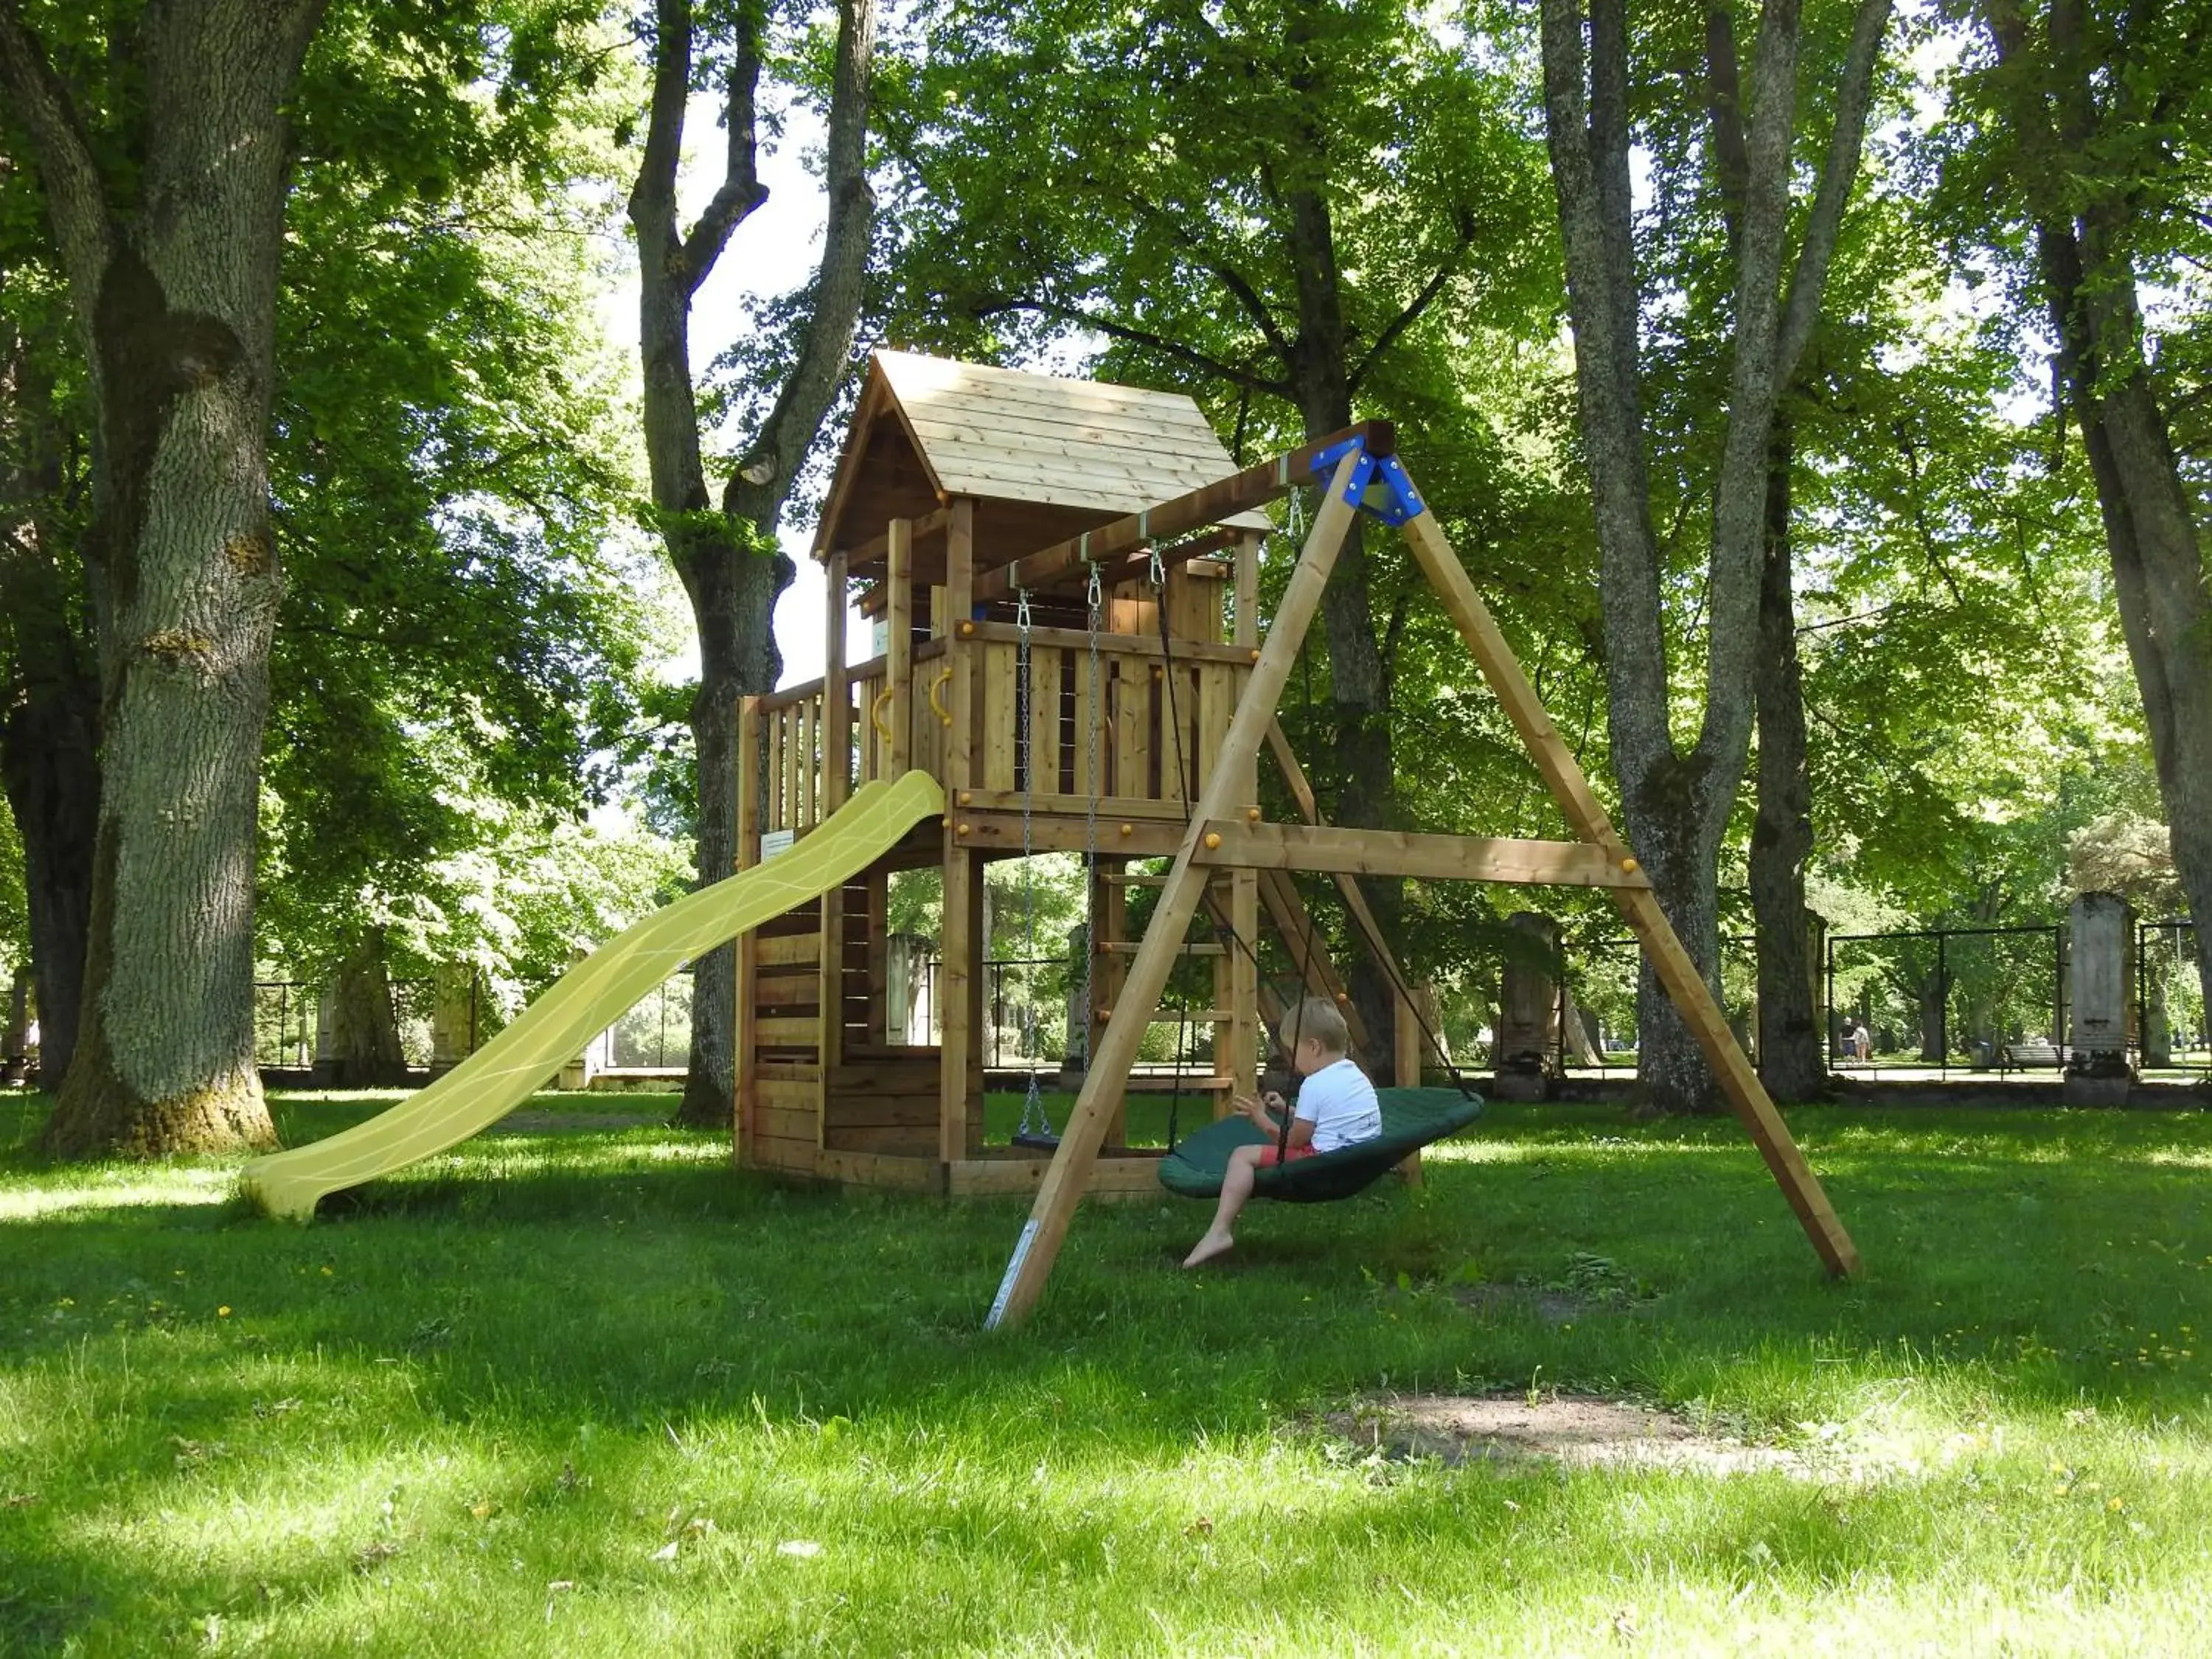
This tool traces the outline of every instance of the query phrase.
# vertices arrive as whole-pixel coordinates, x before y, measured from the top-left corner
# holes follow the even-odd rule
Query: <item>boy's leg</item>
[[[1188,1269],[1226,1253],[1234,1245],[1231,1225],[1254,1190],[1261,1147],[1249,1145],[1235,1148],[1225,1170],[1215,1218],[1207,1231],[1182,1262]]]

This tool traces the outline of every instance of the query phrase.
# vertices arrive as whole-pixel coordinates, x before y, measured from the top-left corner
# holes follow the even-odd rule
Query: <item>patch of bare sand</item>
[[[1773,1470],[1802,1474],[1802,1460],[1786,1449],[1751,1445],[1733,1437],[1701,1433],[1680,1416],[1642,1406],[1589,1395],[1389,1395],[1323,1418],[1325,1429],[1351,1445],[1395,1460],[1433,1459],[1444,1464],[1552,1462],[1571,1468],[1674,1468],[1693,1473],[1728,1474]]]

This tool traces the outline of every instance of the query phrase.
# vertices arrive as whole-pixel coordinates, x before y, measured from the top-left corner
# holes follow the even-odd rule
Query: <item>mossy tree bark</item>
[[[733,9],[731,39],[715,43],[727,65],[725,84],[726,167],[723,182],[688,233],[678,219],[677,178],[701,24],[691,0],[657,0],[652,40],[653,83],[644,151],[628,208],[640,249],[643,420],[653,496],[665,545],[690,599],[701,650],[701,682],[690,717],[698,775],[697,875],[702,887],[734,871],[738,701],[774,689],[782,666],[772,632],[773,604],[794,574],[775,539],[785,503],[848,368],[863,295],[876,202],[866,173],[866,143],[876,27],[875,0],[841,0],[826,149],[827,221],[823,255],[799,351],[765,422],[744,450],[718,501],[708,491],[691,369],[689,331],[692,301],[740,225],[768,197],[757,173],[758,88],[769,20],[766,5],[750,0]],[[734,952],[725,946],[695,963],[690,1068],[678,1121],[726,1128],[734,1104]]]
[[[274,1140],[252,1062],[252,888],[259,754],[268,693],[267,658],[282,585],[270,525],[266,459],[277,271],[290,149],[284,111],[321,10],[320,0],[183,0],[147,11],[125,52],[143,97],[95,138],[85,118],[97,103],[69,86],[12,0],[0,0],[0,82],[27,131],[90,372],[99,429],[87,570],[99,623],[103,761],[79,1044],[46,1142],[61,1155],[160,1156]]]

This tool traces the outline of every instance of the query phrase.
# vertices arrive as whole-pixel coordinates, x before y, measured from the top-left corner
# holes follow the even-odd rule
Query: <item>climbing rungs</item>
[[[1186,1011],[1161,1006],[1155,1011],[1148,1024],[1173,1025],[1186,1023],[1194,1025],[1231,1022],[1235,1018],[1234,1010],[1218,1008],[1194,1008]],[[1099,1010],[1101,1019],[1111,1018],[1111,1007]]]

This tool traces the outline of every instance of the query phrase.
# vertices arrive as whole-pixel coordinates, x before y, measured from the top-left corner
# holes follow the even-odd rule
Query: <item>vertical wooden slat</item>
[[[1100,659],[1095,684],[1091,654],[1087,651],[1072,655],[1073,719],[1070,744],[1070,791],[1081,797],[1108,793],[1108,775],[1110,764],[1110,740],[1103,725],[1103,712],[1109,666]]]
[[[1154,798],[1152,768],[1154,691],[1152,664],[1142,659],[1125,658],[1117,660],[1112,693],[1113,764],[1111,790],[1114,794],[1128,798]]]
[[[943,942],[937,986],[941,1018],[939,1157],[949,1164],[967,1155],[971,1103],[980,1113],[980,1098],[970,1099],[974,1083],[971,1053],[980,1036],[974,1016],[982,944],[979,933],[981,873],[978,859],[958,840],[959,792],[973,787],[973,643],[960,638],[957,628],[949,631],[946,657],[951,673],[945,700],[954,719],[947,730],[944,763],[939,772],[954,820],[944,838]],[[946,534],[946,582],[940,617],[965,618],[970,611],[973,586],[973,501],[956,498]]]
[[[1032,649],[1029,696],[1030,786],[1038,795],[1057,793],[1060,787],[1060,720],[1064,653],[1057,647],[1043,647]]]
[[[1209,775],[1218,757],[1233,708],[1231,668],[1227,665],[1208,662],[1198,668],[1196,751],[1200,777]]]
[[[790,705],[781,711],[783,748],[782,794],[781,826],[795,831],[801,829],[799,782],[801,769],[801,746],[803,738],[799,705]]]
[[[736,940],[734,1042],[735,1046],[734,1160],[741,1167],[754,1161],[753,1133],[757,1108],[757,932],[747,930]],[[750,696],[742,701],[739,712],[735,864],[739,871],[755,866],[759,856],[761,763],[759,699]]]
[[[982,787],[994,790],[1011,790],[1015,788],[1018,714],[1018,647],[995,643],[984,647],[981,701],[978,716],[983,742]]]
[[[851,687],[847,659],[848,579],[846,554],[832,553],[826,564],[827,577],[824,703],[827,720],[822,746],[825,760],[823,805],[825,812],[835,812],[848,798],[853,767],[851,722]]]
[[[895,518],[889,522],[886,538],[888,641],[886,653],[887,685],[891,693],[888,725],[890,732],[885,775],[896,779],[909,769],[911,754],[913,585],[912,580],[912,520]]]
[[[1147,1019],[1156,1009],[1204,888],[1207,873],[1191,861],[1206,820],[1230,813],[1244,766],[1256,754],[1287,680],[1295,653],[1311,621],[1354,509],[1343,495],[1362,457],[1357,453],[1346,456],[1334,473],[1277,614],[1277,621],[1224,743],[1223,760],[1197,804],[1143,942],[1122,984],[1118,1007],[1090,1062],[1079,1097],[1008,1266],[987,1322],[993,1327],[1024,1319],[1040,1294],[1081,1197],[1114,1105],[1124,1091]]]
[[[878,866],[867,872],[866,963],[867,1030],[870,1042],[879,1043],[890,1042],[887,959],[889,873]]]
[[[804,700],[798,707],[800,733],[799,744],[799,817],[801,827],[810,829],[817,820],[817,790],[823,760],[820,742],[820,718],[821,699],[818,693]]]

